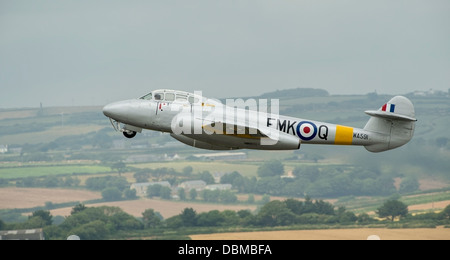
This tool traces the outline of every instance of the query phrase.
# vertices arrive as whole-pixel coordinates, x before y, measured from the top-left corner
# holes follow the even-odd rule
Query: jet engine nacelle
[[[301,141],[299,138],[293,135],[281,132],[277,130],[271,129],[262,129],[262,132],[268,136],[266,137],[262,137],[259,141],[258,147],[251,147],[251,149],[272,150],[293,150],[300,149]]]
[[[295,136],[288,134],[272,130],[264,131],[267,137],[251,138],[242,137],[243,141],[236,142],[234,135],[221,134],[219,139],[216,134],[208,135],[197,135],[198,139],[183,135],[177,135],[172,133],[171,136],[177,140],[188,145],[199,148],[213,150],[225,150],[248,149],[273,150],[292,150],[299,149],[301,144],[300,139]],[[210,143],[216,143],[214,145]]]
[[[187,136],[174,134],[170,134],[173,138],[181,142],[190,146],[203,149],[214,150],[234,150],[233,148],[221,146],[212,145],[206,142],[204,142],[188,137]]]

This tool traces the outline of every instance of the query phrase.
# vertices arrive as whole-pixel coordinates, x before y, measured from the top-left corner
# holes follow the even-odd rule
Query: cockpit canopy
[[[198,95],[191,93],[182,91],[174,90],[163,89],[161,90],[156,90],[141,97],[140,99],[147,100],[163,101],[167,102],[180,101],[180,102],[187,101],[190,103],[197,103],[201,101],[202,97]]]

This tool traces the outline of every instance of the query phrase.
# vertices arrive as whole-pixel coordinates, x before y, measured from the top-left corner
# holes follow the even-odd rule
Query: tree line
[[[164,225],[169,228],[176,229],[190,227],[230,227],[234,226],[251,227],[265,227],[286,226],[300,224],[347,224],[359,222],[360,223],[367,223],[370,219],[366,214],[359,217],[342,207],[336,210],[333,205],[322,200],[313,201],[310,197],[306,197],[304,202],[294,199],[290,199],[283,201],[276,200],[266,203],[255,215],[247,210],[242,210],[237,212],[231,211],[225,211],[221,212],[216,210],[203,213],[197,213],[193,208],[187,208],[179,215],[169,218],[163,223],[161,221],[160,225]]]
[[[65,239],[71,235],[76,235],[85,240],[90,239],[99,239],[122,238],[133,232],[142,232],[138,234],[149,234],[158,235],[166,231],[175,232],[193,232],[198,228],[206,227],[211,228],[252,228],[307,225],[315,224],[328,226],[333,225],[364,225],[376,223],[383,223],[364,213],[357,215],[343,207],[336,208],[331,204],[322,200],[316,200],[306,197],[304,201],[289,199],[283,201],[277,200],[268,202],[255,213],[248,210],[233,211],[228,209],[223,211],[213,210],[206,212],[198,213],[192,208],[186,208],[178,215],[165,219],[159,213],[152,209],[145,210],[140,218],[133,217],[119,208],[106,206],[96,207],[87,207],[80,203],[72,209],[71,214],[57,225],[52,224],[54,219],[49,211],[39,210],[29,216],[27,221],[22,223],[5,223],[0,220],[0,230],[43,228],[46,239]],[[396,200],[389,200],[377,209],[378,216],[386,219],[388,224],[400,216],[400,223],[430,223],[434,225],[450,225],[450,205],[438,213],[430,213],[413,216],[409,213],[406,205]]]
[[[383,174],[379,170],[354,166],[327,167],[311,166],[297,166],[292,172],[292,178],[286,178],[284,164],[275,160],[262,163],[257,170],[258,177],[246,177],[236,171],[222,176],[220,184],[232,184],[232,189],[240,193],[276,196],[299,197],[305,196],[334,198],[345,196],[388,196],[398,192],[402,194],[417,191],[419,187],[419,183],[416,177],[408,176],[403,179],[398,191],[394,185],[394,177],[390,174]],[[156,180],[167,180],[172,186],[188,180],[202,180],[209,184],[215,183],[211,172],[205,171],[193,174],[193,167],[187,166],[179,172],[171,168],[145,169],[135,169],[127,166],[123,163],[116,163],[111,165],[111,169],[117,172],[119,176],[92,177],[87,179],[85,188],[96,191],[108,190],[103,193],[103,198],[108,201],[136,198],[136,194],[128,190],[130,183],[124,178],[120,176],[122,172],[135,171],[134,177],[137,182],[147,182],[151,179]],[[70,176],[45,176],[43,177],[30,177],[19,179],[15,182],[17,187],[77,187],[81,184],[78,178]],[[184,200],[189,198],[194,201],[199,195],[207,201],[218,196],[228,196],[228,199],[213,199],[209,202],[225,201],[229,203],[236,202],[228,193],[220,194],[213,193],[208,196],[203,194],[193,194],[189,193],[178,192],[179,199]],[[148,193],[150,197],[155,196],[171,200],[171,193],[167,190],[154,186]],[[7,182],[0,185],[7,185]]]
[[[365,169],[361,167],[337,167],[297,166],[292,173],[294,178],[286,178],[283,176],[284,172],[284,165],[279,161],[273,160],[264,163],[259,167],[257,172],[259,178],[253,177],[245,177],[238,172],[234,172],[230,174],[223,176],[220,182],[232,184],[235,189],[242,193],[267,194],[274,196],[303,197],[305,194],[313,197],[322,197],[333,198],[345,196],[388,196],[398,192],[402,193],[406,193],[415,191],[420,187],[417,179],[413,177],[406,178],[402,183],[399,191],[395,188],[393,176],[382,173],[376,170]]]

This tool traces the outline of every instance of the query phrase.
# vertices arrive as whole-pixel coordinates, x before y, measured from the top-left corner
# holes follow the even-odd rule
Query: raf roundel
[[[316,136],[317,132],[317,127],[314,123],[307,121],[301,121],[297,126],[297,134],[302,140],[307,141],[311,140]]]

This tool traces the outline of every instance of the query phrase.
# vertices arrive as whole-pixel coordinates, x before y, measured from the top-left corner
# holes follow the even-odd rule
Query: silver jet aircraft
[[[146,129],[170,133],[172,137],[181,142],[194,147],[212,150],[252,149],[267,150],[292,150],[299,149],[301,144],[356,145],[365,147],[370,152],[381,152],[399,147],[410,141],[413,136],[416,119],[413,105],[410,100],[402,96],[396,96],[376,110],[365,111],[370,117],[363,129],[279,115],[277,99],[271,104],[269,113],[267,100],[259,100],[259,106],[254,102],[238,100],[223,105],[219,100],[207,99],[197,92],[191,93],[175,90],[162,89],[154,91],[140,98],[117,102],[106,105],[103,109],[103,114],[109,118],[114,128],[128,138],[132,138],[139,132]]]

